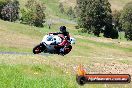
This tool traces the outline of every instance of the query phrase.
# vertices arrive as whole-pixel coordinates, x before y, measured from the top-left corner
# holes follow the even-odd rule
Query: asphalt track
[[[0,55],[35,55],[35,54],[28,52],[0,52]],[[51,54],[45,53],[40,53],[39,55],[45,56],[49,56]]]

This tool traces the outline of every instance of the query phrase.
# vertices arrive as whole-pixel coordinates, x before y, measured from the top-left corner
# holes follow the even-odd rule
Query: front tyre
[[[43,48],[44,47],[40,44],[38,45],[33,48],[33,52],[34,54],[38,54],[44,51]]]

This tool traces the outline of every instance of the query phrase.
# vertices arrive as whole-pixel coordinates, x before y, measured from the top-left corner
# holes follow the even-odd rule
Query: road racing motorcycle
[[[36,45],[33,49],[33,53],[36,54],[38,54],[42,52],[46,53],[55,54],[65,55],[69,53],[72,49],[72,44],[75,44],[75,39],[71,37],[70,40],[69,42],[68,40],[68,42],[64,47],[59,49],[58,51],[56,47],[56,46],[62,42],[63,40],[62,36],[64,36],[62,34],[56,35],[50,34],[48,34],[44,36],[40,44]]]

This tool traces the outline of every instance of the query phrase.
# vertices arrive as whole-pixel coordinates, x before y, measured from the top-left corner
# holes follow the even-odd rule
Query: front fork
[[[46,45],[48,45],[44,42],[42,42],[41,41],[40,46],[42,53],[43,51],[46,52]]]

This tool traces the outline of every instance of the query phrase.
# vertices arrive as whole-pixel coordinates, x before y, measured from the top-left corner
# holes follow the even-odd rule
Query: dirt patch
[[[92,68],[94,69],[94,71],[92,72],[92,70],[91,68],[91,73],[101,73],[99,74],[103,73],[101,74],[132,74],[132,65],[121,64],[116,62],[111,62],[113,63],[102,63],[104,64],[100,63],[94,63]]]

